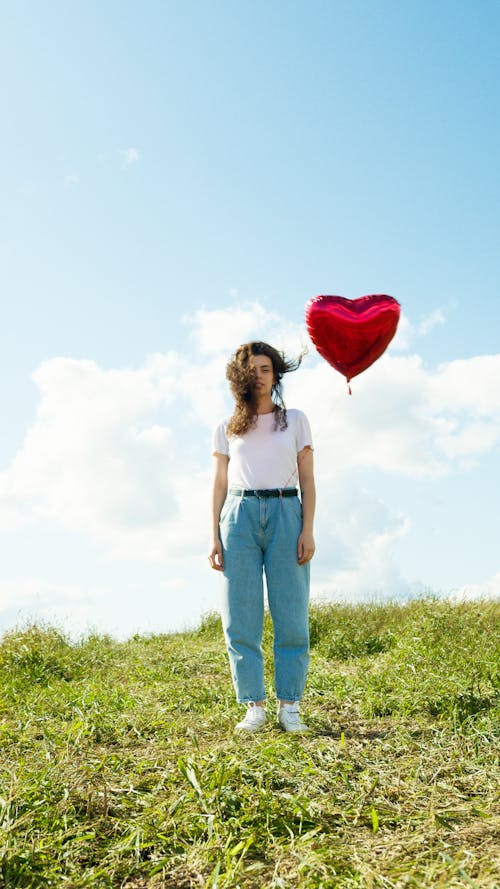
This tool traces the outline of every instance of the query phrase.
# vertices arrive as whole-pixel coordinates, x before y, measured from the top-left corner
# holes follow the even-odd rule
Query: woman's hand
[[[301,533],[298,539],[298,562],[301,566],[311,560],[315,551],[315,544],[313,534],[313,522],[316,498],[315,491],[313,460],[313,452],[311,446],[306,446],[298,456],[299,481],[302,495],[302,512],[303,520]]]
[[[219,571],[223,571],[223,559],[222,546],[219,535],[219,521],[222,507],[226,499],[228,486],[228,468],[229,456],[214,452],[214,477],[212,495],[212,526],[211,535],[213,543],[208,559],[212,568]]]
[[[298,539],[298,562],[301,566],[311,560],[315,551],[315,544],[313,535],[309,532],[302,531]]]
[[[219,571],[223,570],[223,557],[221,541],[218,538],[214,543],[210,553],[208,557],[211,567],[215,570]]]

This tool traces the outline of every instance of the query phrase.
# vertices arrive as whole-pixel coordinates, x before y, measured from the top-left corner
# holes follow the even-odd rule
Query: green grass
[[[405,605],[328,606],[311,609],[311,669],[303,709],[313,732],[303,739],[281,733],[272,719],[264,731],[252,737],[233,736],[232,727],[242,711],[234,702],[219,621],[212,614],[192,633],[136,637],[123,643],[95,634],[74,643],[54,627],[31,626],[6,634],[0,641],[0,887],[80,887],[258,889],[296,889],[443,887],[500,887],[500,603],[454,604],[422,599]],[[271,627],[266,621],[265,646],[270,664]]]

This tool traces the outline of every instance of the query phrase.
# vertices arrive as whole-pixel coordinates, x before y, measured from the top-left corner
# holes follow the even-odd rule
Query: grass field
[[[313,731],[305,738],[284,735],[271,718],[263,733],[248,737],[233,736],[232,727],[242,712],[234,701],[219,620],[209,615],[195,632],[172,635],[138,636],[122,643],[94,634],[74,643],[52,627],[32,626],[9,633],[0,640],[0,887],[77,887],[267,889],[313,889],[395,887],[500,887],[500,603],[452,604],[436,600],[417,600],[406,605],[328,606],[311,610],[311,668],[303,711]],[[266,622],[265,647],[270,662],[271,628]],[[275,705],[270,692],[269,711],[272,716]]]

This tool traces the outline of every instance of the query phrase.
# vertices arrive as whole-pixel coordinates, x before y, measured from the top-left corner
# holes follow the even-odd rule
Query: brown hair
[[[226,377],[230,384],[231,391],[235,400],[235,409],[227,428],[228,435],[242,435],[255,425],[257,420],[257,400],[255,390],[253,385],[255,377],[250,361],[251,356],[264,355],[271,359],[274,377],[274,381],[271,394],[275,405],[275,429],[287,429],[286,407],[284,402],[281,381],[284,374],[296,370],[300,365],[305,353],[301,353],[297,359],[287,360],[284,354],[268,344],[260,341],[254,341],[241,345],[226,366]]]

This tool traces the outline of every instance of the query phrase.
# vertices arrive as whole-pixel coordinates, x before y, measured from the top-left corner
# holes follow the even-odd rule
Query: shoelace
[[[254,722],[258,721],[262,718],[260,711],[263,709],[255,705],[254,705],[247,708],[247,713],[245,718],[249,720]]]

